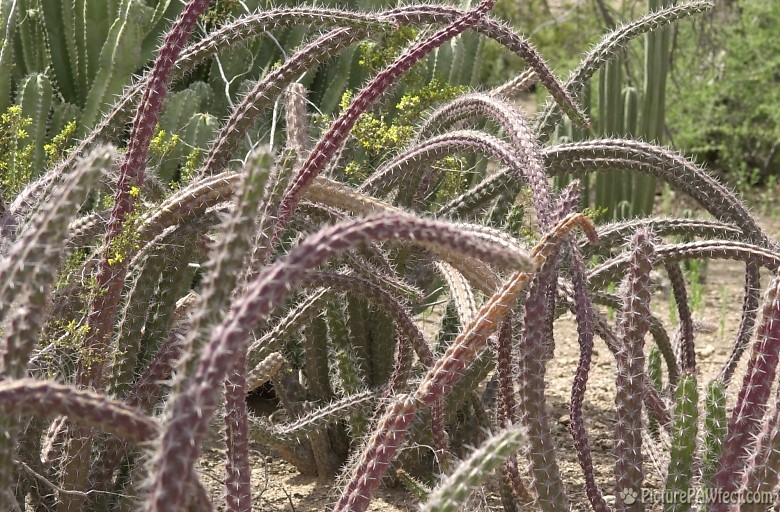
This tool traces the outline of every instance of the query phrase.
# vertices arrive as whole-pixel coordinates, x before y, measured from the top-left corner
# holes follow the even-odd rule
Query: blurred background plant
[[[669,90],[670,98],[668,111],[670,142],[725,177],[743,192],[756,185],[775,185],[770,178],[780,173],[780,40],[776,36],[780,29],[780,3],[757,0],[718,1],[714,10],[702,17],[682,23],[676,29],[675,46],[686,51],[676,52]]]

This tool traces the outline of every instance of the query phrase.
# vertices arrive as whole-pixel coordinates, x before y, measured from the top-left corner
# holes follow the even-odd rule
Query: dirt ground
[[[744,267],[741,263],[717,261],[708,264],[703,285],[700,306],[694,312],[694,318],[707,328],[696,333],[695,341],[700,393],[706,383],[719,371],[729,355],[740,317]],[[568,426],[568,412],[572,379],[579,354],[575,323],[572,314],[566,314],[555,322],[555,337],[556,343],[554,363],[548,366],[547,395],[549,415],[557,443],[560,468],[575,509],[589,510],[583,487],[582,473],[576,459]],[[311,512],[324,510],[335,501],[337,491],[331,484],[299,475],[295,468],[256,445],[252,469],[255,510],[287,512]],[[614,382],[614,359],[602,340],[597,339],[584,407],[584,413],[598,484],[609,501],[614,500],[613,478]],[[382,486],[369,510],[377,512],[397,512],[417,509],[417,501],[401,487],[391,488]],[[646,486],[651,488],[663,484],[667,461],[662,457],[666,450],[647,437],[644,444]],[[204,456],[201,465],[201,478],[214,495],[215,503],[222,502],[223,485],[220,478],[223,473],[221,454],[213,451]],[[673,337],[669,287],[664,273],[656,274],[658,286],[654,295],[653,310]],[[501,510],[492,482],[481,497],[482,510]],[[729,391],[733,395],[741,382],[742,369],[736,373]],[[761,225],[774,237],[778,233],[767,227],[778,223],[760,218]],[[763,276],[762,285],[768,285],[769,276]],[[675,199],[674,204],[685,207],[685,203]],[[646,342],[653,343],[649,335]],[[734,395],[728,399],[733,403]]]

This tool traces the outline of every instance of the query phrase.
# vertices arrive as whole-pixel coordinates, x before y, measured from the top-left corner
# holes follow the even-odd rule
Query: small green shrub
[[[670,94],[668,122],[673,144],[724,175],[740,189],[745,190],[759,183],[765,183],[769,176],[780,174],[780,37],[780,3],[761,0],[740,0],[723,3],[705,18],[680,25],[676,43],[687,51],[677,53]]]

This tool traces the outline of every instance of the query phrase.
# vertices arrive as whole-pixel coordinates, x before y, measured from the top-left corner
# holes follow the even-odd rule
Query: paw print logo
[[[638,497],[638,493],[633,489],[629,488],[625,488],[619,492],[619,496],[625,505],[631,505],[635,503]]]

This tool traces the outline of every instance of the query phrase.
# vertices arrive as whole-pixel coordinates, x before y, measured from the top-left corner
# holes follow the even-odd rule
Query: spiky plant
[[[573,499],[562,476],[546,400],[546,370],[555,350],[554,319],[567,308],[575,312],[581,353],[572,382],[571,431],[592,509],[611,510],[602,488],[639,491],[644,482],[644,417],[652,417],[659,437],[672,436],[667,489],[677,490],[702,480],[727,493],[776,485],[776,410],[762,429],[777,363],[777,282],[771,286],[736,406],[727,422],[723,393],[752,339],[759,268],[779,269],[780,253],[735,196],[695,165],[670,150],[620,138],[545,146],[548,132],[563,111],[576,122],[587,123],[574,99],[580,86],[628,39],[710,6],[700,1],[676,5],[612,34],[587,57],[567,84],[561,84],[529,43],[489,15],[492,0],[464,10],[442,5],[413,5],[369,13],[313,8],[274,9],[239,17],[188,43],[208,0],[190,0],[169,30],[149,71],[130,87],[78,145],[0,204],[0,318],[2,322],[0,510],[110,511],[252,510],[250,446],[268,448],[304,472],[328,479],[341,472],[336,511],[365,511],[386,474],[396,472],[425,495],[423,480],[450,474],[428,497],[427,510],[455,510],[496,469],[500,474],[502,503],[508,511],[529,504],[546,511],[568,509]],[[371,174],[357,186],[343,181],[358,138],[353,130],[412,66],[464,31],[494,39],[522,57],[557,102],[533,124],[505,95],[533,79],[527,73],[497,89],[458,95],[425,114],[409,144],[392,156],[381,153]],[[158,127],[191,116],[191,96],[167,93],[173,80],[273,26],[300,25],[326,29],[251,83],[224,122],[202,117],[181,137],[204,154],[178,150]],[[695,343],[680,260],[724,257],[745,262],[747,286],[742,324],[729,361],[707,394],[702,457],[697,457]],[[655,177],[694,198],[715,220],[642,218],[598,227],[581,212],[578,185],[555,193],[550,178],[566,173],[581,176],[602,169]],[[378,31],[430,25],[438,29],[414,42],[359,90],[338,117],[324,128],[311,125],[301,74]],[[596,335],[605,342],[616,364],[614,481],[596,481],[583,407]],[[650,270],[662,266],[671,279],[681,325],[678,348],[651,311]],[[224,437],[224,503],[213,503],[195,468],[205,445]],[[470,183],[452,180],[453,155],[485,155],[501,168]],[[258,140],[264,115],[278,103],[285,109],[284,139],[250,147],[243,138]],[[246,394],[261,386],[272,387],[281,405],[269,418],[247,411]],[[437,333],[422,329],[419,321],[439,301],[447,305]],[[40,95],[48,74],[28,79],[23,90]],[[643,508],[629,492],[615,503],[621,510]],[[133,108],[136,113],[127,135],[113,133]],[[603,307],[619,310],[616,326],[607,320]],[[12,29],[16,18],[0,8],[0,18]],[[646,354],[655,349],[652,373],[645,369]],[[35,117],[31,133],[38,140],[42,118]],[[692,242],[670,243],[674,235],[686,235]],[[617,281],[624,282],[619,296],[609,291]],[[482,445],[468,458],[466,445]]]

